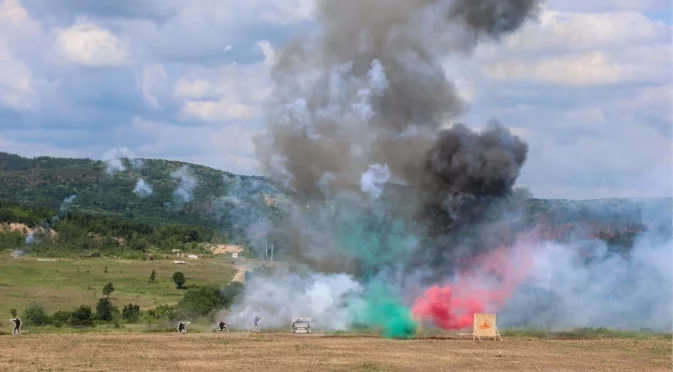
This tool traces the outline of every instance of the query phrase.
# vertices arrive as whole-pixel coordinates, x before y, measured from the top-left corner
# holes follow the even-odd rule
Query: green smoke
[[[410,309],[404,305],[400,299],[386,284],[379,281],[371,281],[366,288],[365,303],[357,317],[356,321],[369,326],[381,329],[385,338],[406,339],[412,338],[416,336],[417,325],[413,317]]]
[[[363,276],[368,277],[374,276],[380,267],[389,267],[405,261],[418,245],[418,238],[409,231],[409,224],[401,219],[388,216],[384,213],[378,214],[351,209],[347,211],[344,207],[336,217],[333,225],[337,244],[348,254],[357,259],[362,271]]]

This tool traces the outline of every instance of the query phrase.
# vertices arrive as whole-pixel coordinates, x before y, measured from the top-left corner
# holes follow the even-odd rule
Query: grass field
[[[404,341],[388,340],[377,337],[347,336],[295,335],[284,333],[263,333],[234,332],[226,334],[204,333],[190,333],[182,335],[175,333],[147,334],[140,333],[82,334],[57,334],[9,336],[0,336],[0,371],[211,371],[230,370],[253,371],[543,371],[671,371],[671,341],[660,338],[638,339],[612,339],[556,340],[518,337],[497,341],[447,340],[431,339]]]
[[[189,260],[187,265],[174,265],[171,260],[142,261],[138,260],[118,260],[101,258],[81,259],[59,259],[55,262],[41,261],[34,257],[24,257],[14,258],[3,252],[0,256],[0,314],[9,315],[10,308],[15,308],[21,313],[28,302],[35,301],[44,306],[47,311],[68,310],[80,305],[90,305],[94,308],[98,298],[103,297],[102,287],[110,281],[116,289],[110,298],[118,307],[130,303],[138,304],[143,309],[163,304],[174,304],[184,295],[184,291],[176,289],[171,277],[175,271],[184,272],[186,279],[185,285],[226,284],[232,279],[236,271],[229,261],[223,258],[212,258]],[[152,269],[156,270],[155,283],[148,283]]]

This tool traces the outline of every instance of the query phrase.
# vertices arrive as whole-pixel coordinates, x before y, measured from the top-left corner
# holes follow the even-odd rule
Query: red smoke
[[[461,329],[471,327],[473,320],[473,314],[488,311],[496,311],[501,308],[516,288],[526,276],[531,265],[531,250],[537,241],[534,234],[517,241],[514,247],[502,247],[475,260],[471,267],[458,275],[456,282],[451,286],[443,286],[435,285],[427,289],[422,295],[415,299],[412,310],[415,317],[422,319],[430,319],[439,327],[443,329]]]

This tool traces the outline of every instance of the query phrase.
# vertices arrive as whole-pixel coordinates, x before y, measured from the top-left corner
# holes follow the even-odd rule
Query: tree
[[[156,276],[156,271],[153,269],[150,276],[150,282],[154,283]]]
[[[96,315],[99,320],[107,321],[111,321],[114,313],[115,309],[111,302],[108,298],[100,298],[96,306]]]
[[[75,308],[70,314],[68,321],[71,326],[93,326],[93,314],[90,306],[85,305],[81,305],[79,308]]]
[[[224,303],[223,299],[220,293],[219,288],[211,286],[204,286],[188,290],[178,304],[179,309],[185,310],[191,314],[205,315],[212,311],[223,307]]]
[[[178,289],[182,289],[184,284],[186,280],[184,274],[181,272],[175,272],[172,278],[175,283],[176,284]]]
[[[22,317],[26,324],[36,326],[41,326],[46,325],[49,321],[49,317],[45,312],[44,307],[34,302],[30,302],[26,307],[22,314]]]
[[[139,305],[134,305],[130,303],[129,304],[125,306],[122,310],[122,318],[130,322],[134,322],[138,320],[140,316],[140,309]]]
[[[115,290],[115,289],[112,283],[109,283],[105,285],[102,292],[109,299],[110,294],[114,292]]]

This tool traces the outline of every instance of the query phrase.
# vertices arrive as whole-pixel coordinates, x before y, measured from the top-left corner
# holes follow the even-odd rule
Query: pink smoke
[[[422,319],[431,320],[439,327],[443,329],[461,329],[471,327],[474,314],[489,311],[496,312],[502,307],[518,286],[526,277],[532,265],[532,249],[536,246],[537,234],[532,234],[519,239],[513,247],[501,247],[476,259],[464,270],[458,275],[455,282],[450,286],[433,285],[414,301],[412,311],[415,317]]]

